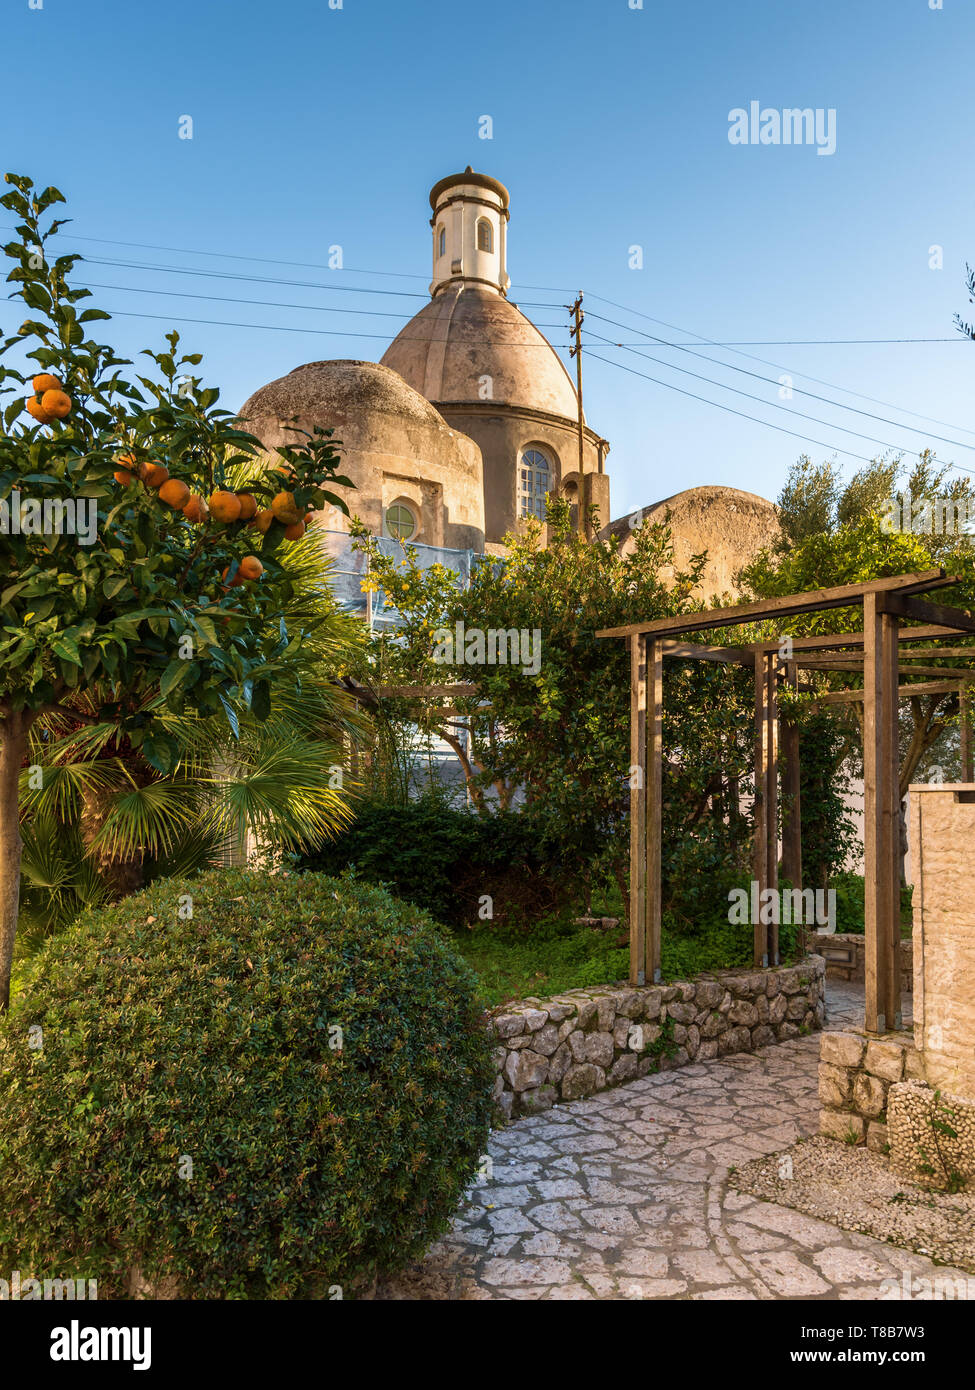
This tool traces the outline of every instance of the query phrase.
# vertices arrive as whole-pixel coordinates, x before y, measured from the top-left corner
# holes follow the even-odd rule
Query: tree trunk
[[[115,900],[119,900],[144,888],[144,858],[142,854],[126,859],[118,859],[96,851],[91,858],[99,877]],[[79,827],[84,848],[89,851],[95,837],[106,821],[117,793],[114,789],[103,789],[98,791],[83,794]]]
[[[28,719],[21,713],[11,713],[0,721],[0,1012],[5,1012],[9,1006],[11,973],[19,912],[21,862],[23,844],[20,831],[19,802],[19,778],[28,747]]]

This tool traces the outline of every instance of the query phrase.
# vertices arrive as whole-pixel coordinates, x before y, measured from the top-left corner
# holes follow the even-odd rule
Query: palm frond
[[[125,860],[144,854],[155,858],[170,853],[198,819],[200,808],[198,789],[180,779],[160,779],[142,786],[131,786],[115,798],[104,822],[90,843],[90,853],[112,859]]]

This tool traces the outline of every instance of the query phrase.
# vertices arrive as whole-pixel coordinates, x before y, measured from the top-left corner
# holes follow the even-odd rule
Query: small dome
[[[633,531],[640,524],[663,524],[669,514],[674,560],[671,570],[688,568],[694,555],[707,550],[708,559],[695,594],[707,602],[715,596],[735,592],[735,574],[754,560],[761,550],[772,546],[780,533],[777,508],[773,503],[756,494],[723,485],[708,485],[685,490],[614,521],[598,534],[601,540],[617,537],[623,554],[633,549]]]
[[[323,427],[340,426],[365,414],[389,415],[449,430],[447,424],[430,403],[387,366],[359,360],[329,360],[305,364],[256,391],[241,408],[238,418],[243,422],[273,419],[281,421],[295,417],[304,422],[312,420]]]
[[[504,405],[535,409],[574,420],[578,411],[576,393],[563,363],[545,337],[515,305],[492,290],[472,283],[439,293],[400,332],[382,358],[382,364],[399,374],[411,387],[439,405],[491,401]],[[490,378],[489,395],[485,391],[485,378]]]

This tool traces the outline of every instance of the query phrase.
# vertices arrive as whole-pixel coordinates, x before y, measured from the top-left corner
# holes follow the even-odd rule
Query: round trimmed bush
[[[182,1297],[336,1297],[335,1285],[348,1297],[375,1273],[403,1267],[443,1231],[486,1146],[493,1067],[470,972],[423,913],[369,884],[311,873],[275,876],[223,869],[185,880],[163,880],[114,907],[87,913],[33,959],[0,1033],[0,1266],[42,1277],[98,1278],[100,1297],[125,1297],[138,1283]]]

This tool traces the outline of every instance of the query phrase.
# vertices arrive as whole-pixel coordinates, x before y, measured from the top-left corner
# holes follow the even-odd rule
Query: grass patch
[[[470,930],[456,930],[451,933],[452,942],[478,976],[481,1001],[489,1008],[507,1001],[533,996],[544,997],[570,989],[616,983],[628,978],[629,956],[625,923],[609,931],[577,925],[568,917],[538,921],[522,928],[502,927],[486,922]],[[752,965],[752,934],[722,921],[703,923],[694,934],[677,935],[664,921],[662,935],[662,982],[690,979],[704,971]],[[784,962],[795,958],[793,928],[780,927],[780,946]]]

